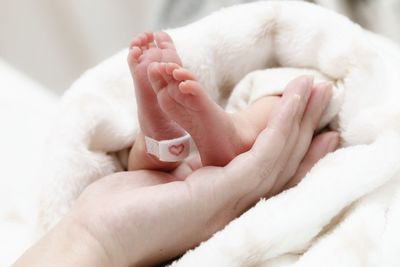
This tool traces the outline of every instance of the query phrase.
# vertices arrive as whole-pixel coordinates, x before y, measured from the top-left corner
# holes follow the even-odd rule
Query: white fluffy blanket
[[[321,79],[332,80],[335,85],[335,94],[320,126],[328,123],[341,133],[344,147],[321,160],[298,186],[268,200],[262,200],[254,207],[195,249],[172,265],[179,266],[400,266],[400,115],[400,50],[386,40],[365,31],[345,18],[323,8],[302,2],[288,1],[268,1],[237,6],[225,9],[188,26],[168,31],[174,40],[184,65],[196,74],[212,97],[230,111],[243,108],[261,96],[279,92],[289,80],[300,74],[313,73]],[[44,231],[62,216],[85,187],[98,178],[123,169],[126,163],[126,150],[134,142],[138,127],[133,85],[126,62],[125,50],[84,74],[64,96],[57,121],[50,135],[46,153],[45,166],[41,173],[46,189],[41,201],[39,223]]]
[[[11,67],[0,59],[0,120],[1,124],[0,139],[0,267],[10,266],[31,244],[35,239],[35,227],[34,223],[37,211],[36,203],[38,199],[38,192],[41,186],[40,179],[36,179],[35,173],[39,164],[41,152],[44,142],[44,137],[48,131],[48,126],[54,113],[58,99],[48,91]]]

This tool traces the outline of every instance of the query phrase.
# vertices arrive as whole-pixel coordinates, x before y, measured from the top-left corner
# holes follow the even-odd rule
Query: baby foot
[[[256,135],[254,127],[242,121],[239,124],[238,119],[227,113],[210,98],[192,73],[175,63],[152,62],[148,68],[148,77],[154,91],[157,95],[158,103],[163,112],[175,121],[191,135],[195,142],[199,151],[203,165],[224,166],[237,155],[249,149],[255,139]]]
[[[151,62],[173,62],[177,64],[181,64],[180,58],[173,47],[171,47],[172,41],[168,35],[162,32],[155,34],[146,32],[133,39],[130,45],[130,51],[128,57],[128,62],[134,82],[138,111],[138,116],[140,125],[142,132],[136,140],[130,156],[128,167],[129,170],[146,168],[153,169],[161,169],[166,170],[175,168],[176,164],[162,162],[146,153],[143,134],[157,140],[173,139],[184,135],[184,130],[172,120],[161,109],[158,103],[156,95],[150,84],[148,77],[148,67]]]
[[[147,32],[141,34],[131,42],[131,47],[128,59],[129,66],[132,74],[135,86],[140,124],[144,134],[157,139],[174,138],[182,135],[182,129],[178,126],[162,112],[158,104],[156,96],[149,81],[147,73],[148,65],[153,62],[173,62],[181,65],[181,61],[175,51],[168,48],[168,44],[166,42],[166,38],[170,39],[166,34],[160,33],[155,36],[151,33]],[[154,41],[158,42],[156,48]]]

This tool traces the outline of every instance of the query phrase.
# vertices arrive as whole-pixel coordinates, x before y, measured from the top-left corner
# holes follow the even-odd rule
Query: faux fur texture
[[[254,207],[172,265],[179,266],[400,266],[400,240],[400,151],[400,90],[400,50],[388,41],[365,31],[342,16],[314,5],[295,1],[269,1],[242,5],[224,9],[188,26],[168,31],[173,38],[184,65],[196,74],[211,96],[230,111],[242,109],[261,96],[279,92],[288,81],[300,74],[313,73],[323,80],[331,80],[335,85],[334,96],[321,124],[329,124],[341,133],[344,147],[320,160],[302,182],[296,187],[268,200],[262,200]],[[43,232],[55,224],[88,184],[103,176],[123,169],[126,158],[123,153],[134,141],[138,126],[132,81],[126,63],[127,50],[125,50],[84,74],[63,97],[62,106],[47,147],[44,169],[41,173],[47,187],[42,196],[38,221]]]
[[[36,176],[37,168],[40,163],[40,157],[44,144],[44,139],[57,104],[57,97],[4,62],[0,58],[0,122],[2,123],[0,137],[0,171],[0,267],[10,266],[36,239],[35,219],[37,212],[38,192],[40,192],[40,175]]]

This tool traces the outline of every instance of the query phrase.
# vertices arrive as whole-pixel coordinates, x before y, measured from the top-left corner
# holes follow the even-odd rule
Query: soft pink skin
[[[303,77],[289,83],[278,105],[274,105],[267,128],[260,133],[251,149],[237,157],[224,167],[204,167],[196,170],[187,163],[182,163],[171,173],[148,170],[115,173],[97,180],[85,189],[73,206],[71,211],[49,232],[35,244],[13,265],[14,267],[87,266],[105,267],[112,266],[152,266],[175,257],[194,247],[211,236],[258,201],[262,197],[268,197],[298,182],[321,157],[337,148],[339,141],[338,134],[330,132],[318,135],[311,141],[317,124],[329,99],[330,91],[322,85],[312,90],[310,85]]]
[[[169,118],[174,118],[187,130],[192,130],[196,142],[203,142],[211,137],[221,141],[227,152],[252,145],[251,150],[236,157],[224,167],[203,167],[197,159],[178,164],[162,163],[147,155],[143,146],[143,134],[140,134],[132,150],[131,166],[174,170],[170,172],[147,170],[115,173],[96,181],[86,188],[67,215],[48,233],[28,250],[13,266],[66,266],[145,266],[154,265],[177,256],[207,239],[263,197],[269,197],[298,183],[320,158],[337,148],[339,141],[338,134],[330,132],[321,134],[312,139],[319,120],[330,99],[331,91],[328,84],[313,85],[311,77],[299,77],[288,84],[281,99],[265,97],[231,118],[224,113],[205,95],[192,75],[175,63],[151,63],[147,57],[156,55],[161,60],[175,58],[166,51],[151,52],[152,46],[148,45],[141,60],[136,48],[131,49],[129,61],[136,60],[140,63],[130,64],[133,74],[145,75],[136,80],[141,128],[144,133],[155,138],[172,138],[182,133],[182,129]],[[191,119],[184,116],[194,116],[200,125],[210,124],[220,130],[208,132],[205,138],[192,128]],[[208,153],[221,151],[212,147],[199,152],[205,160],[231,160],[229,153],[223,158],[214,158]],[[229,129],[234,128],[238,143],[224,143],[227,137],[218,131]],[[208,117],[217,114],[228,121],[223,125],[214,125],[215,120],[207,121]],[[245,133],[234,125],[238,122],[242,125],[246,124],[255,132]],[[151,40],[153,35],[144,34],[143,38]],[[207,112],[206,108],[216,109],[213,114]],[[269,110],[276,101],[280,102]],[[258,117],[252,114],[265,114]],[[206,114],[197,114],[202,110]],[[188,108],[189,101],[194,101]],[[249,137],[243,138],[247,133]]]
[[[263,97],[244,110],[233,114],[228,114],[209,97],[200,83],[196,80],[195,75],[181,66],[181,62],[172,40],[166,33],[161,32],[156,34],[148,33],[141,34],[132,41],[128,61],[134,81],[138,106],[139,121],[142,131],[139,135],[131,152],[129,163],[129,170],[149,169],[158,170],[173,170],[180,164],[162,162],[146,153],[143,134],[158,140],[175,138],[183,135],[183,129],[191,135],[198,148],[202,166],[224,166],[236,156],[250,149],[259,133],[267,126],[271,108],[279,101],[279,97]],[[308,89],[307,99],[312,95],[316,95],[316,100],[311,101],[312,105],[324,107],[321,102],[330,100],[331,90],[329,84],[322,84],[314,85],[312,77],[303,76],[289,83],[288,87],[302,86]],[[306,147],[311,143],[310,139],[303,138],[304,142],[298,145]],[[307,124],[309,128],[318,122],[314,121]],[[328,91],[324,94],[318,91]]]
[[[128,63],[131,70],[135,86],[135,90],[137,98],[138,109],[140,126],[144,133],[149,136],[157,139],[161,139],[174,137],[178,137],[182,134],[183,130],[164,113],[158,103],[156,94],[153,90],[148,77],[148,65],[154,62],[172,62],[182,64],[175,50],[168,47],[170,40],[168,35],[160,33],[155,36],[151,33],[142,33],[131,42],[131,47],[128,59]],[[157,48],[154,42],[157,42]]]
[[[154,169],[171,170],[177,167],[177,163],[169,163],[161,162],[144,152],[143,135],[149,136],[158,140],[175,138],[183,135],[183,128],[191,135],[197,145],[201,159],[202,165],[224,166],[237,155],[249,149],[253,143],[257,135],[266,125],[269,110],[278,98],[264,98],[264,105],[258,109],[254,112],[262,112],[256,121],[248,119],[251,114],[245,112],[232,115],[227,113],[210,98],[192,73],[180,66],[181,62],[171,38],[165,33],[161,32],[156,34],[148,33],[141,34],[132,41],[128,61],[134,82],[138,107],[139,120],[142,132],[139,136],[132,150],[129,162],[129,170],[146,169]]]

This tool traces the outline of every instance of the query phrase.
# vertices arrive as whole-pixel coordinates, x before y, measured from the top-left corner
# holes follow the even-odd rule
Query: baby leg
[[[203,165],[224,166],[237,155],[246,151],[251,147],[259,133],[266,127],[270,110],[279,97],[275,96],[262,98],[243,111],[232,114],[227,113],[208,96],[203,89],[201,84],[197,81],[192,73],[176,64],[172,63],[152,63],[149,67],[149,79],[157,95],[158,101],[161,109],[186,130],[190,133],[198,148]],[[299,82],[307,84],[303,87],[310,89],[313,83],[311,77],[304,76],[287,87],[295,87],[294,85]],[[308,90],[306,100],[309,96],[312,90]]]
[[[165,33],[152,34],[154,33],[143,33],[132,40],[130,47],[130,51],[128,57],[128,61],[135,87],[135,91],[138,109],[138,114],[141,130],[130,153],[128,166],[128,170],[147,169],[172,170],[178,165],[176,163],[164,162],[160,161],[156,158],[146,152],[144,137],[145,135],[157,140],[163,140],[176,138],[184,135],[184,130],[166,115],[159,107],[156,95],[153,90],[149,81],[147,72],[149,64],[153,62],[161,62],[166,61],[181,64],[180,60],[174,49],[169,48],[170,38]]]
[[[231,115],[227,113],[210,98],[203,89],[200,83],[197,82],[193,74],[187,70],[174,63],[152,63],[149,67],[149,79],[157,96],[160,107],[166,114],[180,125],[192,136],[197,146],[203,165],[223,166],[238,154],[243,152],[249,148],[251,144],[240,132]]]

